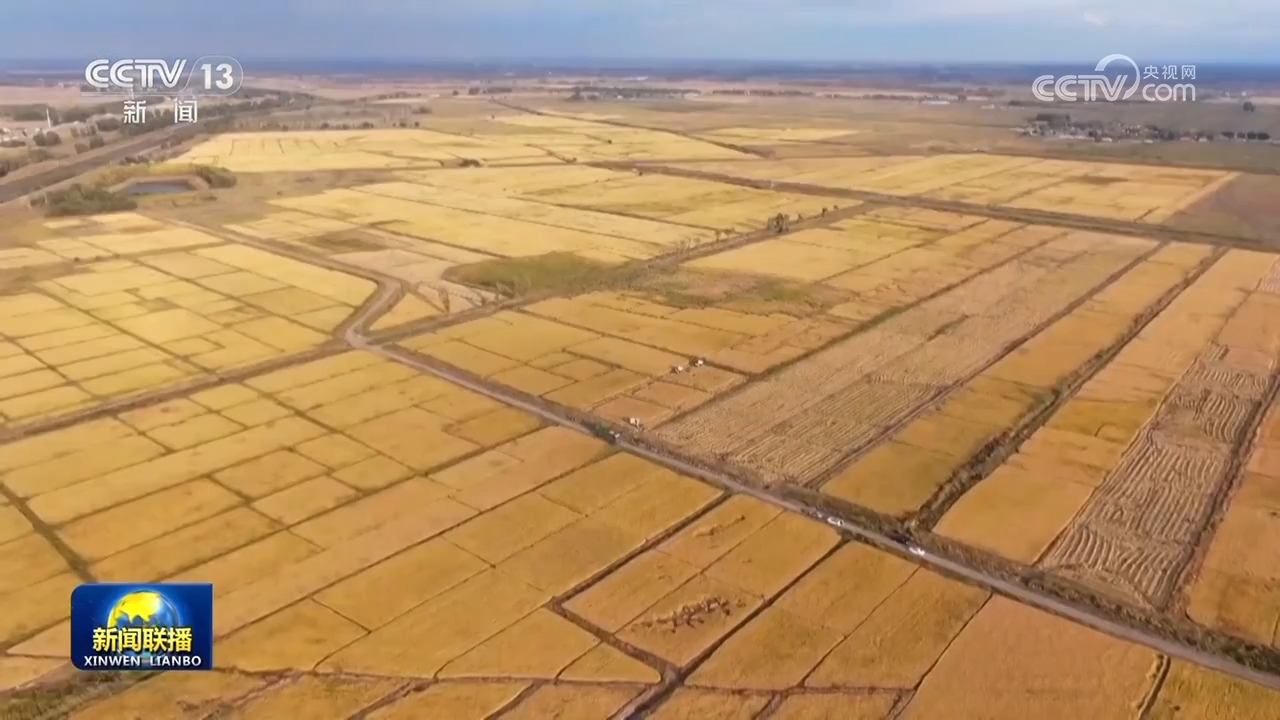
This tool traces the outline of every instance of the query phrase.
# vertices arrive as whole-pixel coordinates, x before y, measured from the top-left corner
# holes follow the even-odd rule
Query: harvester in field
[[[610,427],[600,423],[589,423],[587,427],[591,434],[611,444],[615,444],[621,440],[621,435]]]

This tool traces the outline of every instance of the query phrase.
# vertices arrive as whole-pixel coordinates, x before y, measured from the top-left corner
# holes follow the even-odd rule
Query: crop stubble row
[[[1156,411],[1072,523],[1051,549],[1042,564],[1095,585],[1100,583],[1160,608],[1168,602],[1181,570],[1214,506],[1220,484],[1230,481],[1231,457],[1237,452],[1273,381],[1280,353],[1280,298],[1264,293],[1250,293],[1270,265],[1263,256],[1250,265],[1223,265],[1219,285],[1208,284],[1229,300],[1219,301],[1218,308],[1234,300],[1221,316],[1213,314],[1214,298],[1198,298],[1196,289],[1188,291],[1207,316],[1219,321],[1219,328],[1166,395]]]
[[[1273,403],[1255,435],[1253,448],[1245,463],[1239,483],[1208,546],[1201,565],[1186,594],[1186,612],[1194,621],[1267,645],[1278,644],[1277,629],[1280,625],[1280,568],[1274,549],[1280,534],[1280,403]]]
[[[660,430],[664,439],[756,469],[770,482],[808,479],[836,465],[851,449],[863,447],[918,408],[992,361],[993,357],[1102,283],[1153,246],[1151,242],[1113,239],[1086,235],[1071,235],[1049,242],[1000,267],[888,319],[718,403],[695,412]]]
[[[1140,317],[1187,278],[1212,253],[1210,248],[1175,243],[1165,246],[1078,307],[963,384],[934,409],[924,413],[831,478],[821,487],[824,493],[885,514],[904,516],[922,509],[955,473],[977,458],[982,448],[1020,425],[1052,399],[1056,387],[1090,359],[1122,339]]]
[[[1242,423],[1256,411],[1276,362],[1275,350],[1266,350],[1277,328],[1263,311],[1273,300],[1252,291],[1274,257],[1232,250],[1172,302],[1019,448],[1018,453],[958,501],[936,526],[937,532],[1023,562],[1035,562],[1048,550],[1043,564],[1096,587],[1148,605],[1165,603],[1221,481],[1230,455],[1242,440]]]

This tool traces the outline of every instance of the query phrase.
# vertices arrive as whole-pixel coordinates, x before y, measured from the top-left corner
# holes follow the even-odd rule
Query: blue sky
[[[227,54],[242,58],[431,59],[572,57],[931,62],[962,61],[1092,61],[1112,53],[1125,53],[1140,60],[1274,62],[1280,59],[1280,1],[1274,0],[861,0],[326,0],[63,0],[47,4],[16,0],[0,16],[0,58],[170,57]]]

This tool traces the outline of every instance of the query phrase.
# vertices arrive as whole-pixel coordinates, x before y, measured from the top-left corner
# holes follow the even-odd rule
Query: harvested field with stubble
[[[1164,655],[1157,638],[1269,672],[1279,666],[1280,566],[1271,550],[1280,539],[1280,261],[1276,255],[1147,238],[1144,226],[1257,200],[1262,183],[1226,172],[966,153],[919,155],[921,146],[870,150],[889,122],[853,126],[834,103],[822,119],[776,118],[758,127],[733,104],[640,100],[527,113],[499,98],[407,98],[423,128],[214,134],[179,160],[234,169],[245,182],[166,209],[27,222],[1,254],[0,400],[0,716],[17,720],[197,717],[449,720],[759,720],[1271,719],[1280,716],[1280,693]],[[69,590],[85,580],[214,582],[216,671],[91,677],[67,669]],[[849,539],[838,521],[771,496],[780,492],[918,546],[890,551]],[[1095,219],[1024,224],[1008,207],[1074,213]],[[680,131],[627,126],[628,121],[679,117]],[[1061,598],[1095,616],[1083,625],[1064,618]],[[772,180],[826,188],[780,193]],[[948,126],[916,124],[920,138]]]
[[[843,189],[1076,214],[1085,216],[1159,224],[1205,200],[1239,177],[1239,173],[1114,163],[1098,163],[989,154],[958,153],[927,156],[913,155],[846,158],[820,158],[690,163],[686,168],[750,179],[815,185]]]
[[[1210,247],[1173,244],[1158,250],[1087,301],[960,386],[936,407],[926,410],[885,441],[839,471],[821,487],[824,493],[888,515],[907,516],[920,511],[968,467],[974,453],[924,447],[934,427],[967,427],[971,446],[980,448],[1012,432],[1052,401],[1059,387],[1083,365],[1124,339],[1127,331],[1145,315],[1155,311],[1160,300],[1176,290],[1213,256]],[[1037,478],[1029,477],[1022,485],[1035,496],[1047,492]],[[1031,515],[1033,506],[1013,501]]]
[[[352,352],[0,447],[1,481],[62,539],[95,577],[147,577],[216,582],[220,671],[208,674],[165,674],[98,696],[67,695],[81,719],[156,715],[183,698],[263,720],[287,711],[329,716],[485,718],[502,708],[509,716],[603,718],[627,708],[655,718],[750,717],[767,705],[792,718],[932,718],[940,707],[956,707],[956,717],[1121,717],[1145,696],[1164,709],[1189,701],[1209,709],[1252,711],[1280,703],[1280,697],[1192,667],[1180,670],[1170,700],[1162,700],[1156,654],[1018,605],[863,544],[845,543],[829,526],[747,496],[730,494],[563,428],[545,427],[527,414],[368,353]],[[0,546],[0,562],[22,570],[3,581],[12,609],[4,624],[6,683],[15,686],[54,671],[65,661],[66,605],[52,601],[78,580],[40,531],[29,529]],[[127,446],[180,440],[200,431],[214,417],[258,426],[130,465],[105,462]],[[76,468],[84,478],[74,486],[47,487],[57,468]],[[14,713],[26,712],[21,691],[5,700]],[[973,667],[992,667],[974,681]]]
[[[1193,580],[1186,589],[1184,601],[1187,615],[1197,622],[1273,647],[1280,645],[1276,630],[1280,617],[1280,566],[1272,550],[1280,531],[1280,404],[1273,403],[1253,439],[1252,451],[1245,460],[1242,474]]]
[[[178,158],[178,162],[215,165],[240,173],[297,172],[350,169],[388,170],[450,167],[465,159],[503,167],[557,163],[561,157],[590,160],[719,160],[752,157],[718,145],[660,131],[623,128],[583,120],[520,114],[504,114],[479,123],[479,131],[465,135],[425,128],[340,130],[289,132],[230,133],[205,141]],[[528,128],[526,132],[511,132],[511,127]]]
[[[1017,605],[865,545],[846,543],[827,525],[747,496],[730,494],[563,428],[545,427],[526,414],[368,353],[353,352],[0,446],[1,480],[41,521],[0,545],[0,562],[19,571],[4,579],[5,689],[54,672],[65,663],[66,605],[53,600],[77,581],[71,562],[100,578],[200,580],[216,583],[219,671],[163,674],[94,694],[67,692],[61,706],[91,720],[165,713],[180,699],[263,720],[287,711],[323,717],[483,718],[503,708],[508,716],[604,718],[627,708],[654,718],[750,717],[768,704],[784,717],[886,718],[896,711],[931,718],[940,703],[961,703],[959,717],[978,717],[978,701],[1012,681],[1027,689],[985,716],[1000,718],[1118,713],[1139,694],[1159,694],[1144,676],[1155,654]],[[213,419],[251,424],[250,429],[134,462],[108,461],[129,447],[190,437]],[[995,655],[1005,669],[975,683],[959,683],[957,673]],[[1234,688],[1215,707],[1276,702],[1271,695]],[[36,696],[19,692],[4,699],[5,713],[27,718]],[[1231,688],[1231,682],[1191,667],[1185,682]],[[63,559],[42,534],[50,530],[76,555]],[[68,468],[82,478],[75,485],[49,486]]]
[[[999,266],[808,357],[660,430],[660,438],[706,456],[721,459],[758,473],[765,482],[809,482],[833,468],[849,455],[874,444],[917,410],[982,369],[1154,249],[1154,242],[1076,233],[1041,242]],[[964,454],[978,449],[962,436],[971,429],[966,422],[925,429],[919,441],[925,449]]]
[[[1008,462],[967,494],[939,521],[936,531],[1069,577],[1097,590],[1143,606],[1165,608],[1237,468],[1239,456],[1264,405],[1272,400],[1274,375],[1280,356],[1280,328],[1274,311],[1278,298],[1258,288],[1276,260],[1271,256],[1237,251],[1227,254],[1177,298],[1037,430]],[[1028,496],[1026,482],[1043,483],[1044,491]],[[1034,507],[1037,524],[1018,520]]]

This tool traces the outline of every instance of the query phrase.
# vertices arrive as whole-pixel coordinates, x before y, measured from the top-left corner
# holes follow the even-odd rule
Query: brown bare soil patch
[[[1280,196],[1280,176],[1246,174],[1237,178],[1218,191],[1170,219],[1168,224],[1176,228],[1202,232],[1235,234],[1250,239],[1265,241],[1269,247],[1280,248],[1280,214],[1275,212],[1275,199]]]
[[[549,291],[562,293],[586,290],[609,270],[608,265],[583,258],[572,253],[557,252],[531,257],[503,258],[450,267],[441,276],[445,280],[494,292],[503,297],[514,297]]]
[[[713,305],[725,309],[760,315],[778,313],[796,316],[806,316],[833,306],[848,299],[848,293],[828,286],[809,285],[750,275],[680,268],[672,272],[646,277],[633,289],[652,294],[655,300],[664,304],[680,307],[704,307]]]

